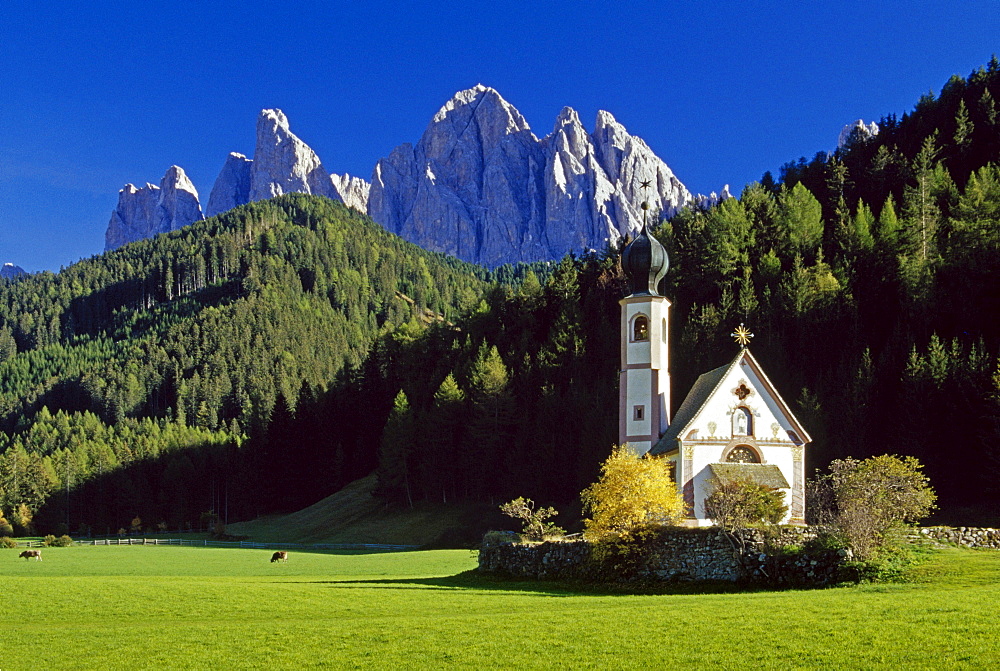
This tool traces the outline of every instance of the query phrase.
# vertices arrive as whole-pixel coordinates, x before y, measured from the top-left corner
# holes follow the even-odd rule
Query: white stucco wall
[[[669,327],[668,314],[670,303],[664,297],[647,297],[627,298],[622,300],[622,340],[626,348],[625,363],[634,364],[649,364],[652,368],[665,370],[669,368],[667,335]],[[631,327],[634,318],[642,313],[649,318],[649,339],[645,341],[633,341]]]
[[[712,492],[710,464],[722,462],[727,449],[737,443],[744,442],[757,450],[761,458],[761,463],[777,465],[790,485],[794,484],[794,444],[789,433],[795,428],[781,410],[777,399],[768,393],[766,385],[754,372],[748,362],[744,361],[729,371],[686,428],[686,435],[681,436],[683,453],[689,457],[682,480],[692,479],[694,487],[694,516],[700,524],[707,525],[711,523],[705,516],[703,500]],[[739,406],[745,406],[751,411],[753,419],[752,439],[744,439],[733,431],[733,413]],[[732,392],[742,383],[753,392],[742,401]],[[790,507],[785,522],[791,518],[792,489],[785,489],[785,504]],[[710,428],[709,423],[714,423],[714,432]],[[683,489],[684,481],[677,484]]]
[[[645,453],[666,429],[669,422],[668,414],[670,405],[669,392],[670,384],[668,366],[668,314],[670,303],[665,298],[657,296],[631,296],[622,300],[620,329],[621,345],[620,412],[623,419],[620,423],[619,440],[623,443],[629,443],[637,454]],[[648,339],[637,341],[633,339],[633,321],[641,315],[648,319]],[[634,406],[644,406],[643,420],[634,420]]]

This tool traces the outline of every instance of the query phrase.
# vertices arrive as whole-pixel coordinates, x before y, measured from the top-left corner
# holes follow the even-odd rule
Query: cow
[[[270,561],[273,563],[277,561],[287,562],[288,558],[288,554],[287,551],[277,551],[273,553]]]
[[[37,549],[32,550],[26,550],[20,553],[19,558],[22,557],[28,560],[34,558],[39,561],[42,561],[41,551]]]

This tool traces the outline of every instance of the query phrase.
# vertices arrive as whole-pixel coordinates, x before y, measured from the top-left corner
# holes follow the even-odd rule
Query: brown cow
[[[288,554],[287,551],[277,551],[273,553],[270,561],[273,563],[277,561],[287,562],[288,558]]]
[[[42,561],[41,555],[41,551],[37,549],[33,550],[26,550],[20,553],[19,558],[22,557],[28,560],[34,558],[39,561]]]

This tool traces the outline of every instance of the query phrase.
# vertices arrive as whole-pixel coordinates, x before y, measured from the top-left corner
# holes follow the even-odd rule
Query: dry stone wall
[[[644,545],[639,553],[628,556],[602,549],[583,539],[521,544],[518,534],[506,532],[492,532],[485,538],[479,554],[479,570],[485,573],[537,580],[630,581],[723,581],[775,585],[828,585],[850,576],[842,570],[851,557],[848,550],[784,551],[774,548],[803,546],[817,534],[808,528],[790,527],[782,529],[780,537],[767,543],[759,533],[747,537],[744,544],[734,543],[719,529],[671,529],[660,532],[653,541]],[[911,538],[974,548],[1000,549],[1000,529],[968,527],[927,527],[914,530]]]
[[[920,536],[939,542],[955,544],[963,547],[1000,549],[1000,530],[992,528],[962,527],[926,527],[918,530]]]
[[[602,581],[741,581],[765,584],[825,585],[836,581],[844,562],[849,558],[846,551],[829,550],[810,553],[782,553],[771,551],[760,534],[747,537],[745,544],[733,543],[721,529],[673,529],[663,531],[637,553],[628,555],[598,547],[586,540],[554,541],[542,543],[521,543],[496,535],[482,545],[479,556],[479,571],[518,578]],[[814,536],[806,529],[790,528],[784,532],[779,544],[798,545]]]

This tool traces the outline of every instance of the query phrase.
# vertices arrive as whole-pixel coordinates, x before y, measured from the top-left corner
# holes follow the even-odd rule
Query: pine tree
[[[993,129],[997,123],[997,111],[994,99],[991,94],[988,88],[985,87],[979,101],[980,113],[985,120],[988,128]]]
[[[507,444],[511,431],[513,403],[509,388],[509,373],[495,345],[489,348],[484,342],[469,374],[469,395],[472,405],[467,437],[468,444],[466,473],[472,478],[467,481],[467,491],[492,494],[496,484],[495,476],[503,446]]]
[[[874,238],[872,232],[875,222],[874,217],[869,207],[863,202],[859,202],[852,221],[851,234],[855,247],[859,253],[870,253],[874,248]]]
[[[819,202],[800,181],[790,189],[783,190],[778,199],[778,223],[784,244],[786,244],[791,252],[800,254],[806,258],[813,258],[822,241],[823,233],[822,207]]]
[[[964,100],[960,100],[958,110],[955,117],[955,128],[953,136],[954,143],[958,148],[960,154],[964,154],[969,148],[971,144],[974,125],[970,119]]]
[[[378,490],[385,497],[406,500],[409,507],[413,508],[413,496],[410,483],[410,456],[413,451],[415,435],[413,414],[407,396],[403,391],[399,391],[395,398],[391,412],[382,434],[379,451],[379,464],[377,472]]]

